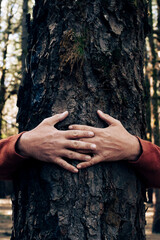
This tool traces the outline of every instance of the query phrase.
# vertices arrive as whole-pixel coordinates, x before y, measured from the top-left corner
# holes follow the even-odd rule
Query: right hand
[[[98,110],[98,114],[100,118],[106,122],[109,126],[105,128],[97,128],[89,126],[81,125],[73,125],[68,128],[74,130],[93,131],[95,135],[93,138],[86,139],[88,138],[81,139],[79,140],[86,142],[96,144],[96,148],[93,152],[93,156],[91,160],[86,162],[79,163],[77,166],[78,169],[89,167],[98,163],[102,162],[106,162],[110,161],[111,162],[125,160],[129,161],[127,160],[133,161],[138,159],[141,154],[141,147],[139,141],[135,136],[130,134],[123,126],[118,120]]]
[[[54,117],[47,118],[40,123],[37,127],[30,131],[23,133],[18,142],[17,146],[19,154],[25,157],[31,157],[45,162],[49,162],[54,163],[74,173],[78,173],[78,169],[63,159],[64,157],[70,159],[78,160],[83,161],[88,161],[91,159],[90,155],[85,154],[76,152],[76,151],[81,150],[87,150],[87,152],[91,152],[96,149],[96,144],[84,142],[77,139],[82,138],[92,138],[94,135],[93,131],[76,130],[72,130],[62,131],[58,130],[53,126],[57,123],[63,120],[69,115],[67,111],[63,113],[52,116]]]

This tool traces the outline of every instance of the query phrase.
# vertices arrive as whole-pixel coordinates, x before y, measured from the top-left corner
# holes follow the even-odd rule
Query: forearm
[[[148,188],[149,187],[153,187],[160,188],[160,147],[159,147],[155,145],[150,142],[140,139],[138,140],[140,141],[142,148],[142,153],[138,160],[136,161],[130,161],[130,162],[134,167],[136,170],[140,175],[140,176]]]
[[[12,179],[14,174],[17,170],[23,163],[26,158],[25,158],[17,153],[15,147],[16,147],[16,143],[23,133],[13,136],[10,137],[6,139],[0,140],[0,179],[5,179],[9,180]]]

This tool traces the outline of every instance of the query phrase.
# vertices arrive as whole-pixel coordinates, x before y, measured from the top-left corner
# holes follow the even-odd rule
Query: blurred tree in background
[[[29,11],[31,11],[33,5],[33,1],[23,0],[1,0],[0,3],[0,65],[0,138],[3,138],[9,136],[18,132],[18,127],[16,123],[16,116],[17,112],[16,103],[18,89],[24,72],[24,67],[27,50],[26,17]]]
[[[4,138],[14,134],[18,133],[18,125],[16,124],[17,106],[16,108],[17,95],[18,89],[24,74],[25,70],[25,60],[27,52],[27,31],[26,18],[28,13],[32,11],[32,9],[34,2],[33,0],[0,0],[0,138]],[[11,187],[3,181],[0,181],[0,197],[4,197],[9,193],[7,189]]]
[[[148,20],[150,29],[147,40],[148,44],[148,57],[149,55],[148,64],[148,69],[147,73],[150,84],[150,97],[151,101],[150,103],[151,105],[148,104],[147,109],[148,113],[150,113],[150,118],[151,122],[147,121],[148,125],[148,129],[152,129],[152,131],[148,135],[150,140],[156,144],[156,145],[160,145],[160,135],[159,128],[160,114],[159,116],[160,110],[160,2],[159,0],[153,1],[155,0],[149,0],[148,8],[149,10],[149,15]],[[156,195],[156,199],[155,212],[153,226],[153,232],[160,233],[160,191],[159,189],[155,191]],[[147,114],[148,119],[149,118],[149,114]],[[151,111],[148,111],[150,107]]]

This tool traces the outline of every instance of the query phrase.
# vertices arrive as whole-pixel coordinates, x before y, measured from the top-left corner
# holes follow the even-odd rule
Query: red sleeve
[[[20,138],[23,133],[13,136],[10,137],[6,139],[0,140],[0,179],[7,180],[11,180],[13,176],[13,175],[21,164],[23,163],[26,158],[16,153],[15,148],[17,140]]]
[[[140,139],[139,140],[142,147],[142,153],[140,157],[137,161],[130,161],[131,164],[135,167],[137,172],[139,173],[147,187],[151,187],[160,188],[160,147],[159,147],[155,145],[150,142]]]

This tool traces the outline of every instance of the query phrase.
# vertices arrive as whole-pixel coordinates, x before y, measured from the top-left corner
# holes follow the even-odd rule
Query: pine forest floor
[[[11,218],[12,213],[11,204],[11,200],[9,199],[0,199],[0,240],[9,240],[11,235],[12,221],[12,216]],[[152,226],[154,211],[154,207],[148,206],[148,209],[146,213],[146,240],[160,240],[160,234],[153,234],[152,231]],[[123,239],[126,240],[128,239]]]
[[[11,200],[9,199],[0,199],[0,240],[9,240],[11,235],[12,221],[12,217]]]

